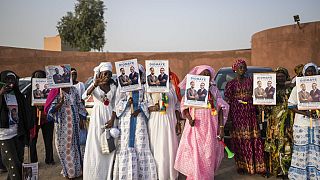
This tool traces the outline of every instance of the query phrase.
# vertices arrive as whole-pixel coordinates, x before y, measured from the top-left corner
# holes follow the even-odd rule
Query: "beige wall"
[[[55,36],[53,37],[44,37],[44,50],[53,51],[61,51],[62,49],[61,45],[61,41],[60,36]]]
[[[301,29],[296,25],[292,25],[280,27],[269,29],[256,33],[252,37],[252,64],[264,66],[276,67],[278,66],[287,67],[292,76],[294,72],[294,67],[298,64],[304,64],[308,62],[312,61],[319,65],[320,65],[320,21],[316,22],[308,23],[301,24]]]

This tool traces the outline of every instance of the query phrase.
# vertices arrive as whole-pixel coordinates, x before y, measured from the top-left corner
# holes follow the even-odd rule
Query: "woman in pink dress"
[[[181,102],[181,111],[184,117],[186,117],[188,122],[186,124],[182,135],[175,162],[175,169],[187,176],[187,179],[206,180],[210,180],[214,179],[214,175],[219,166],[221,161],[224,156],[224,146],[219,142],[223,137],[224,125],[228,116],[229,106],[222,98],[217,87],[213,84],[214,73],[215,73],[212,67],[205,65],[201,65],[193,68],[188,74],[210,76],[211,85],[209,89],[209,96],[208,100],[210,103],[207,108],[193,108],[184,106],[184,97]],[[186,76],[183,81],[179,85],[181,89],[186,89]],[[194,118],[191,117],[191,113],[192,115]]]

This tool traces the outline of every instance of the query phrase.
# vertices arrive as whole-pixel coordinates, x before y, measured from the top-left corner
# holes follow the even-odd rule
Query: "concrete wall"
[[[291,25],[269,29],[259,32],[255,33],[252,37],[252,64],[258,65],[265,66],[275,67],[280,66],[288,68],[291,75],[295,74],[294,73],[294,67],[298,64],[304,64],[311,61],[311,60],[320,66],[320,21],[316,22],[308,23],[301,24],[301,29],[296,25]]]
[[[61,51],[62,49],[61,40],[60,36],[56,36],[52,37],[44,37],[44,50],[53,51]]]
[[[44,65],[66,64],[70,64],[78,70],[78,76],[81,81],[85,81],[89,77],[93,75],[93,68],[103,61],[115,62],[116,61],[137,58],[139,62],[144,65],[144,60],[168,59],[169,61],[171,70],[178,74],[180,79],[184,77],[193,66],[204,64],[211,65],[216,70],[224,66],[231,66],[236,58],[243,58],[247,60],[249,65],[251,60],[251,50],[218,51],[206,52],[178,52],[136,53],[109,53],[87,52],[61,52],[38,50],[20,48],[4,47],[0,47],[0,70],[10,69],[16,72],[21,77],[30,76],[32,72],[38,69],[44,69]]]

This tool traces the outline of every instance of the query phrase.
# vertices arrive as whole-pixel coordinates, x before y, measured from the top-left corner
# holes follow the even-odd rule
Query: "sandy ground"
[[[55,147],[54,148],[54,159],[56,163],[55,165],[49,165],[45,164],[44,159],[44,146],[41,132],[40,130],[40,135],[39,133],[37,148],[38,148],[39,170],[39,179],[42,180],[61,180],[66,179],[60,174],[62,169],[60,163]],[[258,180],[267,179],[259,175],[238,175],[236,169],[235,164],[233,159],[230,159],[224,158],[220,167],[217,173],[216,172],[215,180]],[[5,180],[7,175],[7,173],[4,173],[0,174],[0,180]],[[25,162],[28,162],[27,151],[27,147],[25,150]],[[179,175],[179,180],[185,180],[185,177],[183,175]],[[268,178],[269,180],[273,180],[277,178],[271,177],[273,178]],[[83,178],[81,177],[76,180],[80,180]]]

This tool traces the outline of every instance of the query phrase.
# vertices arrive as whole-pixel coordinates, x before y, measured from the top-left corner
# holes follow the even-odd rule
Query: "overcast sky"
[[[105,14],[105,20],[107,21],[106,36],[106,44],[103,51],[118,52],[174,51],[212,51],[242,49],[247,49],[251,47],[251,36],[256,32],[275,27],[294,24],[293,15],[300,14],[301,23],[316,21],[320,21],[320,0],[268,0],[263,1],[251,0],[235,0],[231,1],[205,0],[103,0],[106,7]],[[0,0],[0,45],[29,48],[43,49],[43,38],[46,36],[54,36],[58,34],[56,28],[57,23],[62,16],[68,11],[74,11],[75,0]]]

